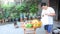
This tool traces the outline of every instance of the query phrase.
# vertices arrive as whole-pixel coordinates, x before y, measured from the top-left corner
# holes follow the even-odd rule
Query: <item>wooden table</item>
[[[36,28],[26,28],[23,24],[22,28],[24,29],[24,34],[36,34]],[[31,30],[28,32],[26,31]],[[30,32],[33,31],[33,33]]]

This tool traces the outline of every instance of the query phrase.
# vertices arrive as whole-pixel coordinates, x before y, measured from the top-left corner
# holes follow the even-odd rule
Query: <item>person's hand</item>
[[[47,15],[49,14],[44,14]]]
[[[44,17],[44,15],[41,16]]]
[[[50,14],[46,14],[44,15],[50,16]]]

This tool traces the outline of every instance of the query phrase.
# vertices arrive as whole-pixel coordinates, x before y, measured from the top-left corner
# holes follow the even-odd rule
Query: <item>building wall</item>
[[[56,20],[58,20],[58,0],[50,0],[49,3],[50,1],[50,6],[54,8],[56,15],[54,18]]]
[[[48,6],[49,4],[49,0],[42,0],[42,2],[45,2]]]

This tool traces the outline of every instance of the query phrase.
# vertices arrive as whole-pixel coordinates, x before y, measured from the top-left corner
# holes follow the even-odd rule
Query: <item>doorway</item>
[[[59,3],[58,8],[58,20],[60,20],[60,0],[59,1],[58,5]]]
[[[49,7],[50,5],[53,9],[54,7],[54,9],[56,13],[56,17],[55,15],[54,20],[58,20],[60,19],[60,18],[58,19],[58,15],[59,17],[58,12],[58,4],[59,0],[49,0]]]

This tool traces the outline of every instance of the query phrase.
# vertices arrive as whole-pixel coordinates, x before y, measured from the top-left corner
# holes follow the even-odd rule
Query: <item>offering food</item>
[[[33,25],[29,23],[28,23],[24,25],[26,26],[24,27],[28,28],[32,28]]]
[[[30,22],[32,23],[29,22],[25,24],[25,27],[28,28],[40,28],[42,26],[42,22],[36,19],[35,19]]]
[[[33,21],[32,19],[33,28],[38,28],[42,26],[42,22],[36,19],[34,19]]]

